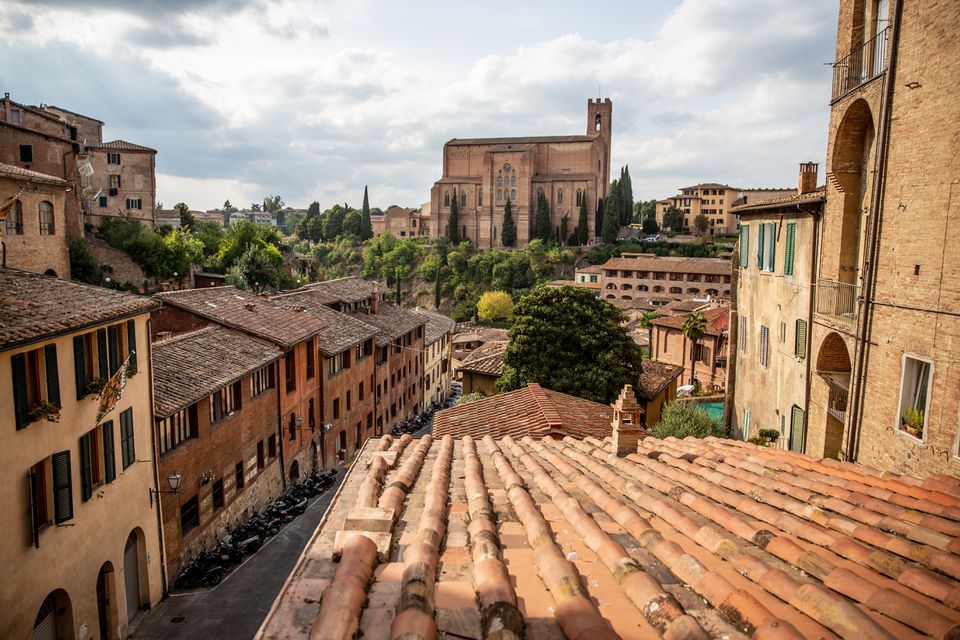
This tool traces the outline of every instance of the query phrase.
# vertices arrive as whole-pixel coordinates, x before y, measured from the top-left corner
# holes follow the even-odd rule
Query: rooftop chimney
[[[612,440],[612,453],[620,458],[637,451],[641,429],[640,420],[641,408],[635,396],[631,385],[626,385],[613,405],[614,413]]]
[[[810,193],[817,189],[818,164],[812,162],[800,163],[800,168],[798,190],[798,195]]]

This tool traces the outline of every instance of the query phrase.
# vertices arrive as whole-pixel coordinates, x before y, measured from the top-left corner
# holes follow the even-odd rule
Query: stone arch
[[[127,622],[131,621],[139,611],[141,606],[147,601],[150,590],[149,579],[147,568],[148,564],[145,535],[140,527],[134,527],[126,539],[123,551],[123,573],[122,587],[124,594],[118,600],[124,601]],[[135,577],[127,574],[131,571],[136,571]],[[136,562],[132,562],[135,557]]]
[[[611,300],[615,300],[616,298],[616,296],[612,294],[608,294],[607,296],[606,294],[606,299]]]
[[[39,607],[33,627],[32,638],[40,638],[49,637],[49,630],[55,630],[56,638],[69,639],[74,638],[74,628],[72,606],[69,596],[64,589],[56,589],[47,595]]]
[[[617,284],[613,282],[609,282],[605,285],[605,289],[617,289]]]
[[[620,286],[621,290],[632,290],[633,286],[629,283],[625,283]]]
[[[687,294],[690,295],[696,295],[700,294],[700,290],[697,288],[688,288],[687,290]]]
[[[838,282],[856,285],[859,265],[862,214],[869,205],[867,201],[869,192],[867,171],[875,137],[874,119],[866,100],[858,99],[848,107],[836,132],[830,162],[830,168],[834,184],[840,192],[843,210],[839,232],[839,246],[837,269]]]
[[[300,475],[299,461],[293,460],[290,466],[289,474],[289,478],[291,482],[295,482],[299,481]]]
[[[817,355],[816,366],[817,373],[838,372],[850,373],[851,369],[851,360],[846,344],[841,336],[835,332],[831,332],[824,340]]]
[[[119,613],[117,605],[116,576],[113,565],[109,560],[102,565],[98,574],[95,590],[97,603],[98,621],[100,632],[99,637],[105,640],[114,640],[118,638],[119,624]]]
[[[594,118],[594,130],[599,133],[602,129],[602,118],[601,114],[597,111]]]
[[[848,403],[848,396],[851,373],[851,361],[849,351],[843,338],[837,332],[831,332],[823,341],[817,354],[816,369],[818,376],[827,387],[827,399],[825,416],[824,438],[822,456],[837,459],[843,444],[843,435]]]
[[[54,269],[50,268],[51,269],[47,269],[44,273],[44,275],[52,277],[57,278],[59,277],[57,273]]]
[[[621,298],[622,301],[630,301],[632,300],[632,296],[628,295],[622,295]]]

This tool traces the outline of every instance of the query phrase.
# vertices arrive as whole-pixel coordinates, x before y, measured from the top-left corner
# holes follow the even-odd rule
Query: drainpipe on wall
[[[818,276],[818,263],[817,259],[818,253],[821,213],[812,212],[812,219],[813,225],[811,262],[810,293],[808,316],[808,333],[807,337],[808,343],[812,345],[812,323],[815,311],[816,287]],[[801,453],[806,453],[807,417],[809,413],[810,393],[812,382],[811,376],[813,355],[812,350],[807,348],[804,395],[804,413],[803,436],[801,440]],[[821,207],[826,206],[824,201]],[[798,207],[802,212],[802,207]]]
[[[286,490],[286,475],[284,461],[283,418],[283,414],[281,405],[280,360],[276,361],[277,371],[276,379],[277,381],[277,436],[278,440],[277,445],[279,458],[282,488]],[[286,393],[286,384],[284,381],[283,392]],[[284,353],[284,363],[289,353]]]
[[[865,371],[868,361],[870,342],[873,294],[876,284],[877,273],[876,264],[879,248],[880,233],[885,192],[886,167],[890,138],[890,128],[902,10],[902,0],[895,0],[894,13],[890,45],[890,59],[884,85],[881,110],[880,131],[880,142],[877,146],[870,207],[871,214],[869,235],[870,243],[865,259],[864,288],[858,330],[855,337],[855,369],[848,435],[846,445],[846,460],[854,462],[858,459],[861,429]]]
[[[730,309],[727,346],[728,350],[726,378],[726,385],[724,397],[723,426],[732,437],[732,426],[734,398],[734,390],[736,383],[736,359],[738,354],[739,334],[738,293],[739,267],[740,262],[739,255],[740,246],[738,240],[734,248],[732,259]]]

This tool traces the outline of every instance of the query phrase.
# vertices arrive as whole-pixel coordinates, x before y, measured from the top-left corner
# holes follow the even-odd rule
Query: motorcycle
[[[175,581],[176,588],[208,586],[214,586],[220,583],[223,577],[223,567],[219,564],[199,562],[196,560],[187,564]]]

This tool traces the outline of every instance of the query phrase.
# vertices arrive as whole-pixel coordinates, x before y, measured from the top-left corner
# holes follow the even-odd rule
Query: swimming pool
[[[706,403],[699,403],[700,408],[704,409],[710,416],[712,418],[716,420],[722,420],[724,411],[724,402],[708,402]]]

